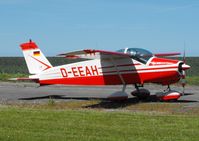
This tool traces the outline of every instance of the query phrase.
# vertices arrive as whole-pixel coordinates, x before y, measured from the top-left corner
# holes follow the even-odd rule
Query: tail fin
[[[28,43],[24,43],[20,45],[21,48],[23,52],[27,66],[28,66],[29,73],[32,74],[38,74],[45,70],[50,69],[48,68],[52,68],[52,66],[45,56],[43,54],[36,44],[30,40]]]

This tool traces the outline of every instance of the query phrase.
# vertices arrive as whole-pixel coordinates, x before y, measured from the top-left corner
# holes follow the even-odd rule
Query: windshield
[[[153,54],[150,52],[144,49],[138,48],[127,48],[129,49],[124,49],[118,50],[118,52],[122,52],[128,54],[130,54],[131,58],[143,63],[146,64],[151,57],[153,57]]]

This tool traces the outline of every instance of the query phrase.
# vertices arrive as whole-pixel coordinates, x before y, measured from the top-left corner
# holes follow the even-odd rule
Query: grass
[[[153,140],[190,140],[199,140],[199,108],[189,108],[182,104],[174,103],[139,103],[135,104],[128,102],[109,102],[97,100],[81,101],[57,102],[53,99],[49,99],[48,103],[42,104],[8,104],[0,107],[0,140],[9,141],[9,140],[16,141],[20,140],[21,141],[25,140],[34,141],[56,140],[60,141],[65,140],[79,141],[100,140],[118,141],[129,140],[139,141],[146,140],[148,141]]]
[[[172,140],[193,141],[199,141],[199,107],[192,108],[186,107],[182,104],[157,103],[142,103],[134,104],[126,102],[122,103],[108,103],[97,100],[82,101],[76,102],[73,101],[69,102],[58,103],[53,99],[50,98],[46,104],[35,104],[31,105],[29,104],[0,106],[0,141],[52,141],[60,141],[64,140],[77,141],[99,141],[105,140],[112,141],[126,141],[130,140],[137,141],[151,141],[155,140],[168,141]],[[4,81],[9,78],[18,77],[27,77],[23,74],[10,74],[4,73],[0,75],[0,80]],[[189,85],[199,85],[199,79],[198,75],[193,77],[187,77],[187,81]]]
[[[158,140],[165,141],[170,140],[195,141],[199,141],[199,120],[198,116],[176,115],[147,114],[142,113],[126,112],[114,112],[87,110],[71,110],[67,109],[63,110],[47,109],[23,108],[17,107],[13,108],[5,106],[0,108],[0,140],[7,141],[51,141],[60,141],[64,140],[77,141],[100,141],[104,140],[113,141],[126,141],[130,140],[137,141],[147,140],[148,141]]]
[[[11,107],[23,108],[34,109],[43,110],[41,109],[54,110],[83,110],[110,111],[123,111],[138,112],[150,114],[152,113],[164,115],[190,115],[199,116],[199,108],[196,106],[190,107],[185,104],[181,103],[174,103],[170,102],[166,103],[167,102],[162,103],[154,102],[138,102],[130,100],[114,102],[115,101],[101,100],[91,100],[73,101],[61,102],[54,99],[49,99],[47,103],[39,103],[41,104],[35,103],[36,104],[32,103],[33,104],[27,103],[4,103],[4,105]]]

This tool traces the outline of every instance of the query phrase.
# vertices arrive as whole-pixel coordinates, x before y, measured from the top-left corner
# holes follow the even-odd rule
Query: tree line
[[[15,73],[22,74],[28,74],[28,70],[26,64],[26,63],[23,57],[0,57],[0,73],[17,74]],[[186,63],[191,66],[191,69],[187,71],[187,75],[190,76],[199,76],[199,57],[187,57],[186,59]],[[55,66],[62,65],[71,63],[79,61],[83,61],[83,59],[69,59],[57,57],[48,57],[48,59],[54,67]],[[177,58],[181,60],[183,59],[181,58]]]

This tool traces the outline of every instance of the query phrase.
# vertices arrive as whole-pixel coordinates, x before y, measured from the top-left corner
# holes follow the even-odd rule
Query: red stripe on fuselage
[[[64,78],[45,80],[40,80],[40,84],[42,85],[55,84],[74,85],[117,85],[122,84],[121,80],[118,75],[115,74],[115,75],[94,76],[84,77],[80,77]],[[179,75],[177,71],[168,71],[166,72],[159,72],[141,73],[136,73],[122,74],[122,76],[126,84],[145,83],[145,82],[156,83],[160,83],[165,85],[177,82],[178,80],[179,82]]]

